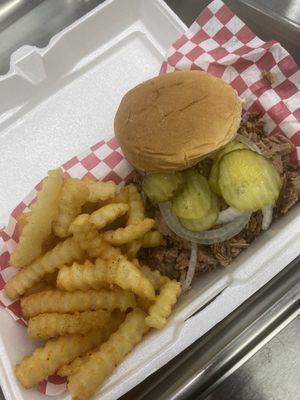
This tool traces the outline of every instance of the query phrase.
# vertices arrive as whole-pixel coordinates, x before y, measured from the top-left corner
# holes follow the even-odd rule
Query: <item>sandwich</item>
[[[145,196],[149,211],[155,216],[157,228],[165,237],[164,244],[158,248],[145,250],[143,256],[148,264],[161,268],[162,272],[182,281],[189,286],[194,275],[221,265],[226,266],[263,230],[268,229],[273,219],[286,212],[300,198],[300,175],[290,164],[289,157],[295,146],[283,135],[269,137],[265,134],[262,121],[258,115],[242,115],[242,102],[235,90],[226,82],[204,71],[178,71],[159,76],[142,83],[129,91],[122,99],[116,114],[114,123],[115,135],[126,158],[135,170],[134,179],[139,185]]]

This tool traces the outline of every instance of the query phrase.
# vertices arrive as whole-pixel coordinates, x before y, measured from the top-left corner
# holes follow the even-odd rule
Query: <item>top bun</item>
[[[147,172],[182,170],[192,166],[199,162],[203,157],[225,145],[233,139],[239,126],[241,117],[241,103],[236,92],[230,85],[206,72],[194,71],[182,71],[164,74],[144,82],[131,90],[123,97],[115,117],[114,125],[116,137],[126,158],[135,168]]]

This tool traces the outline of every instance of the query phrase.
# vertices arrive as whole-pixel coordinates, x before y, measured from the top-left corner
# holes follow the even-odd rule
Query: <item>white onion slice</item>
[[[272,220],[273,212],[273,207],[270,205],[265,207],[262,210],[263,217],[262,224],[262,228],[263,230],[267,230],[271,224]]]
[[[233,207],[228,207],[228,208],[224,210],[219,213],[218,219],[216,224],[225,224],[232,221],[238,217],[245,213],[246,212],[237,209]]]
[[[242,143],[249,147],[252,150],[258,153],[258,154],[262,154],[261,151],[257,145],[249,139],[239,134],[237,134],[236,137],[237,140]]]
[[[249,221],[251,214],[250,212],[244,213],[231,222],[219,228],[200,232],[195,232],[185,229],[181,224],[171,210],[171,205],[169,201],[164,203],[159,203],[159,207],[162,215],[169,228],[176,234],[180,237],[186,240],[201,244],[205,244],[207,245],[221,242],[230,239],[236,235],[246,226]]]
[[[185,279],[182,285],[182,292],[188,291],[191,286],[192,281],[195,273],[197,261],[197,253],[198,247],[196,243],[195,242],[191,242],[191,251],[189,263]]]

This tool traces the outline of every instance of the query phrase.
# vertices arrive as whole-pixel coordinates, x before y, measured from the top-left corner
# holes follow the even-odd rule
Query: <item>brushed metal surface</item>
[[[236,370],[236,378],[240,383],[239,367],[252,357],[259,350],[300,314],[300,256],[288,266],[230,315],[205,335],[162,368],[139,385],[123,396],[121,400],[189,400],[196,399],[203,400],[219,385]],[[291,377],[295,372],[294,362],[300,363],[300,355],[295,352],[300,343],[295,343],[294,356],[292,360],[287,356],[285,363]],[[300,391],[300,381],[295,373],[292,386],[294,391]],[[264,369],[264,375],[272,374],[272,370]],[[257,368],[257,376],[260,376],[261,372],[258,363]],[[281,365],[277,364],[278,372],[282,374]],[[241,399],[249,400],[253,398],[245,395]],[[276,398],[272,395],[265,400],[272,400]],[[233,391],[235,386],[231,384],[229,389]],[[228,384],[225,380],[224,385],[227,389]],[[247,370],[247,362],[243,370]]]
[[[300,356],[300,318],[299,315],[247,362],[229,377],[214,391],[206,397],[206,400],[241,400],[245,399],[258,400],[271,400],[293,399],[295,400],[300,398]]]

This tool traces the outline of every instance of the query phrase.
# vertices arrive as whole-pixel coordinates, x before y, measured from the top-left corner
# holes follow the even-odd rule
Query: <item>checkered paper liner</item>
[[[260,112],[266,124],[266,131],[271,134],[281,133],[287,136],[296,147],[291,156],[293,162],[299,165],[300,151],[300,70],[290,54],[277,42],[272,40],[265,43],[259,38],[220,0],[215,0],[207,6],[187,31],[171,46],[167,54],[166,61],[162,64],[161,72],[169,72],[177,70],[203,70],[223,79],[236,89],[237,93],[244,102],[243,109],[248,112]],[[262,72],[270,72],[275,80],[272,84],[262,76]]]
[[[202,12],[187,32],[183,35],[172,45],[167,54],[166,60],[162,65],[160,73],[170,72],[177,70],[198,69],[207,71],[223,79],[232,85],[244,101],[244,110],[251,112],[260,112],[265,120],[267,129],[270,134],[283,133],[294,143],[295,147],[292,157],[292,161],[299,166],[300,154],[300,71],[292,57],[275,41],[264,42],[252,33],[250,29],[220,0],[215,0]],[[66,177],[76,177],[81,179],[87,176],[95,179],[108,180],[113,180],[118,184],[127,180],[132,172],[132,168],[124,158],[115,138],[99,142],[80,155],[74,157],[63,165],[62,168]],[[19,324],[26,326],[26,322],[22,319],[19,301],[11,301],[5,296],[3,288],[8,279],[15,274],[16,269],[9,265],[10,254],[18,239],[18,226],[17,219],[20,214],[29,210],[41,185],[41,181],[35,188],[12,212],[7,226],[0,231],[0,303]],[[58,377],[51,377],[46,381],[42,382],[38,387],[39,391],[48,395],[60,395],[66,388],[65,381]],[[262,71],[270,71],[275,79],[272,84],[261,76]]]
[[[65,177],[74,177],[82,179],[88,177],[97,180],[107,181],[111,180],[120,185],[129,179],[133,169],[123,156],[120,148],[115,139],[115,138],[97,143],[81,154],[72,158],[61,166]],[[18,271],[14,267],[9,265],[9,260],[10,254],[18,240],[18,217],[24,212],[29,211],[31,206],[35,200],[37,191],[41,189],[42,184],[41,180],[34,189],[12,212],[9,219],[8,225],[0,231],[0,303],[19,324],[26,326],[26,321],[22,318],[19,300],[11,300],[4,294],[4,284]],[[66,379],[57,376],[53,376],[42,382],[38,386],[38,390],[42,393],[54,396],[63,393],[66,389]]]

